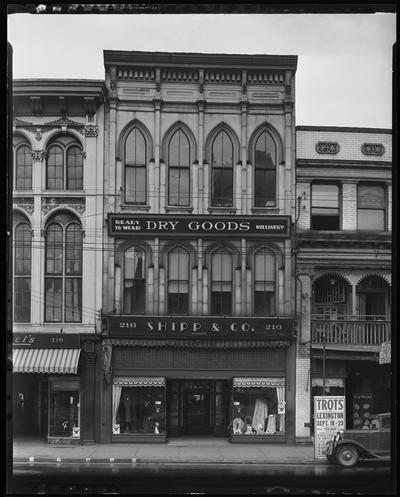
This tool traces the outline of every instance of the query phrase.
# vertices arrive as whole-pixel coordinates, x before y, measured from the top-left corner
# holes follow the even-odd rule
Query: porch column
[[[356,319],[357,315],[357,299],[356,288],[357,288],[356,284],[352,283],[351,288],[352,286],[352,318],[355,319]]]
[[[81,441],[86,444],[91,444],[95,443],[95,436],[96,414],[95,410],[96,388],[95,381],[96,377],[95,372],[97,355],[95,351],[95,343],[92,341],[87,341],[82,344],[83,351],[81,363],[81,374],[82,378],[81,389]]]

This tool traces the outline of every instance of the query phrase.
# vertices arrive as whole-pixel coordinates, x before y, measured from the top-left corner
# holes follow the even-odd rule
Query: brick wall
[[[342,186],[342,230],[357,230],[357,183],[343,183]]]
[[[311,189],[311,185],[308,183],[301,183],[297,182],[296,205],[296,211],[297,225],[298,229],[310,229],[310,207]],[[301,200],[297,200],[299,196]]]

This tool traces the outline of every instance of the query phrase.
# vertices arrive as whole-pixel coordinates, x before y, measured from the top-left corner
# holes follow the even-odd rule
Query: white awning
[[[18,373],[39,373],[72,374],[76,374],[81,350],[79,349],[13,349],[13,372]]]
[[[165,377],[117,377],[112,380],[114,385],[134,387],[160,386],[165,386]]]
[[[233,378],[233,387],[240,388],[270,388],[281,387],[285,385],[285,378],[277,378],[255,377],[245,377],[241,378]]]
[[[328,387],[344,387],[344,379],[342,378],[325,378],[325,386]],[[323,387],[323,379],[321,378],[312,378],[312,387]]]

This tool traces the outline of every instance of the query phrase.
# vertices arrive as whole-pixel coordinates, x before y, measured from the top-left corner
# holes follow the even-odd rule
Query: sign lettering
[[[325,458],[326,443],[331,440],[332,436],[338,431],[345,429],[345,396],[314,396],[314,458]]]

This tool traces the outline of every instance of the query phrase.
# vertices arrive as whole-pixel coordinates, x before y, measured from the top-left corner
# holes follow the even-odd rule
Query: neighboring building
[[[297,126],[296,130],[297,232],[297,254],[299,341],[299,355],[297,363],[297,430],[306,432],[312,413],[312,397],[323,393],[324,385],[326,395],[346,395],[346,426],[351,429],[372,426],[374,415],[391,410],[391,366],[378,360],[381,348],[389,346],[391,338],[391,261],[392,141],[391,130],[356,128]]]
[[[295,133],[294,94],[297,56],[197,54],[105,51],[107,99],[105,123],[104,211],[108,225],[104,232],[103,291],[103,356],[104,378],[101,400],[101,442],[161,441],[170,436],[199,434],[228,437],[235,442],[295,442],[296,395],[295,278],[292,225],[295,220]]]
[[[104,82],[96,80],[41,80],[14,80],[13,85],[13,138],[14,142],[13,179],[13,247],[13,427],[15,436],[39,436],[58,443],[92,442],[97,438],[94,429],[93,419],[98,409],[95,383],[97,362],[97,356],[96,310],[101,310],[103,162]]]

